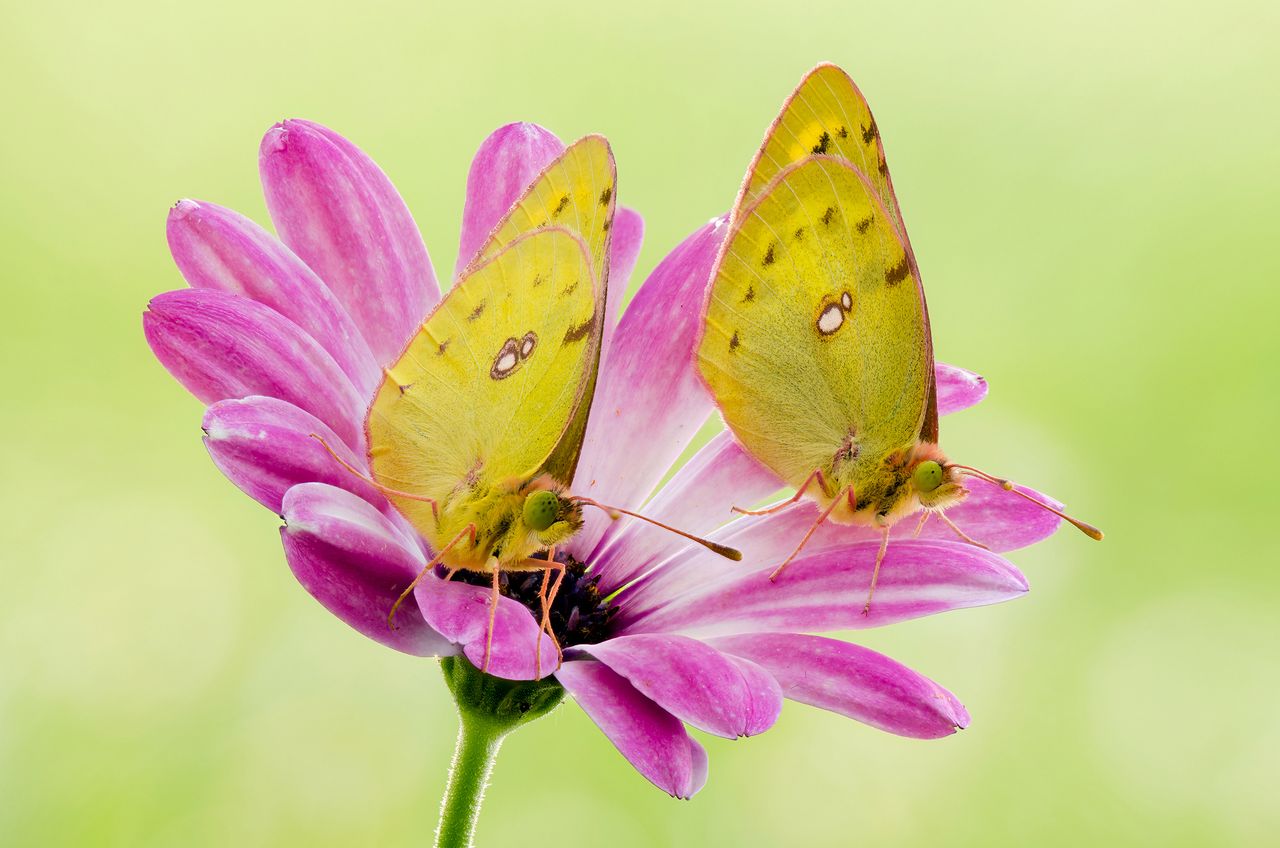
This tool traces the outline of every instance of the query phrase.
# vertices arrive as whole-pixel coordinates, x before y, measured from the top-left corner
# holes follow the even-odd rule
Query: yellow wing
[[[737,213],[712,280],[698,356],[699,367],[728,424],[747,449],[791,485],[800,485],[814,469],[823,469],[835,491],[860,478],[892,452],[916,444],[924,418],[931,379],[928,334],[921,293],[906,247],[870,179],[851,163],[827,156],[812,155],[783,169],[755,202]]]
[[[768,185],[784,168],[811,155],[829,155],[847,160],[866,176],[880,202],[889,213],[906,248],[914,277],[919,280],[920,274],[894,190],[878,126],[864,96],[846,72],[833,64],[822,63],[810,71],[787,100],[770,128],[750,167],[735,208],[740,211],[753,205]],[[933,356],[931,334],[927,334],[931,374],[925,418],[920,435],[927,441],[938,442],[938,425],[936,390],[932,375]],[[928,324],[927,305],[925,311],[926,329]]]
[[[838,66],[823,63],[809,72],[784,104],[751,165],[739,199],[738,208],[747,209],[784,168],[811,155],[829,155],[847,160],[867,176],[880,202],[887,209],[905,241],[905,229],[893,189],[878,127],[866,100],[851,78]]]
[[[586,245],[594,274],[599,281],[598,322],[603,326],[608,280],[608,254],[616,203],[616,167],[608,141],[600,135],[588,135],[570,144],[559,157],[547,166],[492,232],[468,270],[486,261],[523,234],[551,226],[562,227],[579,236]],[[545,471],[566,484],[572,481],[587,423],[599,364],[597,349],[586,388],[587,401],[581,405],[562,443],[548,460]]]
[[[556,226],[515,237],[503,250],[464,274],[423,324],[398,361],[387,370],[367,418],[372,475],[382,486],[437,500],[443,507],[453,495],[478,490],[512,477],[528,477],[544,471],[580,407],[591,400],[586,391],[597,362],[601,327],[597,303],[602,296],[585,243],[574,233]],[[429,534],[436,528],[430,504],[393,496],[396,506],[420,529]]]

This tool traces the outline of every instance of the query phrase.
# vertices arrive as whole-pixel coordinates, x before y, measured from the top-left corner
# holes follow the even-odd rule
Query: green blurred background
[[[1012,557],[1033,582],[1032,594],[1007,606],[940,616],[860,638],[953,688],[975,716],[969,731],[937,742],[906,741],[794,703],[768,735],[736,742],[710,739],[711,782],[693,802],[674,802],[639,778],[573,704],[510,740],[478,833],[482,845],[1264,845],[1279,831],[1280,599],[1271,439],[1277,420],[1280,134],[1273,2],[1126,4],[1089,0],[1048,4],[740,3],[720,8],[659,0],[637,4],[221,3],[4,3],[0,45],[6,128],[0,135],[0,361],[4,379],[0,517],[0,845],[428,845],[456,726],[436,665],[385,650],[336,622],[295,584],[282,559],[274,517],[232,489],[200,447],[199,406],[150,357],[139,324],[148,296],[183,284],[166,253],[166,208],[182,195],[216,201],[266,221],[256,173],[257,141],[274,120],[295,115],[327,123],[363,146],[393,178],[420,223],[438,270],[453,268],[466,167],[478,142],[501,122],[533,119],[567,138],[600,130],[615,144],[622,196],[649,224],[637,280],[684,234],[728,206],[765,127],[802,72],[821,59],[844,65],[875,108],[928,290],[940,358],[984,372],[994,389],[984,406],[943,422],[950,453],[1054,493],[1109,533],[1103,545],[1069,532]]]

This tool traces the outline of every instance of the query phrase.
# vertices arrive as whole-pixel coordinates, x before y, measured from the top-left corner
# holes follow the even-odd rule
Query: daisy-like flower
[[[558,550],[568,572],[550,615],[564,661],[538,627],[540,574],[504,574],[486,680],[530,681],[543,669],[542,692],[564,688],[641,774],[670,795],[689,798],[706,783],[708,756],[686,727],[733,739],[771,728],[786,698],[828,709],[898,735],[920,738],[944,737],[970,722],[962,703],[938,684],[877,652],[814,633],[879,626],[948,610],[1006,601],[1027,591],[1025,577],[999,554],[1046,538],[1059,519],[992,484],[972,480],[970,497],[947,515],[990,550],[963,543],[941,521],[894,529],[871,614],[862,613],[879,537],[867,528],[825,525],[777,584],[767,577],[816,514],[807,502],[768,516],[731,519],[730,506],[756,503],[778,491],[781,484],[722,432],[655,491],[714,408],[691,367],[705,285],[726,227],[721,217],[693,232],[655,268],[614,327],[618,300],[637,258],[643,227],[639,214],[620,207],[612,236],[609,324],[589,426],[572,492],[629,509],[742,549],[744,562],[734,564],[648,523],[591,513],[582,531]],[[392,362],[441,295],[426,249],[406,207],[384,174],[355,146],[329,129],[302,120],[273,126],[261,143],[260,168],[270,214],[280,239],[229,209],[184,199],[169,213],[168,238],[177,265],[191,287],[155,297],[144,316],[145,337],[164,366],[208,407],[203,422],[206,445],[216,465],[243,491],[285,519],[280,532],[288,563],[302,586],[339,619],[375,641],[411,655],[445,657],[448,668],[476,676],[485,651],[489,592],[485,586],[427,576],[389,629],[387,612],[433,554],[380,492],[336,463],[312,434],[320,435],[349,465],[368,471],[362,423],[384,364]],[[551,133],[528,123],[500,128],[480,146],[468,178],[458,269],[462,269],[521,191],[564,147]],[[939,411],[945,414],[976,404],[986,394],[986,382],[965,370],[939,365]]]

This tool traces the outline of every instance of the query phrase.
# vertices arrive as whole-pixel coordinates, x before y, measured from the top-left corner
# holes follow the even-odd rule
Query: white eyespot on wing
[[[824,336],[833,334],[841,327],[844,321],[845,313],[840,304],[832,303],[825,308],[817,319],[817,330]]]
[[[844,311],[849,311],[852,307],[852,300],[851,296],[848,292],[844,292],[841,297],[841,301]]]
[[[536,334],[530,331],[523,338],[520,348],[520,359],[527,359],[533,352],[537,342]]]
[[[509,338],[500,350],[491,368],[490,377],[496,380],[503,379],[511,374],[521,362],[520,350],[521,350],[520,342],[513,338]]]

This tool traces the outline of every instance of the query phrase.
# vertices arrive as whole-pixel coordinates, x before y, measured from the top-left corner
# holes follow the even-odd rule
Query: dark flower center
[[[565,565],[565,575],[550,608],[551,629],[562,648],[578,645],[599,643],[609,636],[609,623],[617,611],[605,598],[599,587],[600,575],[587,575],[587,566],[565,552],[557,552],[555,560]],[[541,621],[543,603],[540,595],[544,577],[544,571],[500,572],[499,579],[500,593],[525,605],[533,614],[536,621]],[[485,573],[459,570],[452,579],[471,585],[491,587],[492,575]],[[557,573],[551,572],[549,588],[555,585]],[[436,573],[443,578],[445,571],[440,569]]]

